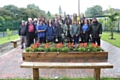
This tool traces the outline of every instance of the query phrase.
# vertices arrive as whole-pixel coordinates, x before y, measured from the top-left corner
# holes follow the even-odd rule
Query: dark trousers
[[[34,32],[28,32],[27,37],[27,47],[31,47],[29,46],[34,43]]]
[[[98,46],[100,46],[100,38],[92,38],[92,42],[95,43],[97,43]]]
[[[67,36],[67,41],[71,43],[72,43],[72,36],[70,35]]]
[[[74,44],[79,43],[79,36],[74,35],[73,37],[74,39]]]
[[[58,43],[61,43],[62,41],[62,37],[61,36],[57,37],[58,39]]]
[[[40,39],[39,37],[39,42],[42,43],[46,43],[46,38],[45,37],[41,37]]]
[[[49,40],[51,39],[48,39],[47,42],[53,42],[54,40],[53,39]]]
[[[84,43],[88,43],[89,41],[89,34],[81,34],[81,42]]]

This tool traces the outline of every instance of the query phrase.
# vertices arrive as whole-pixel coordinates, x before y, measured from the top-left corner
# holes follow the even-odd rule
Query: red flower
[[[89,45],[86,43],[84,43],[84,47],[87,47]]]

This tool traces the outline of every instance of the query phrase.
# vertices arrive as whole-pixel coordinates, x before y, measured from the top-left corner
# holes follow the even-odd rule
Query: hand
[[[101,34],[99,34],[99,37],[101,37]]]
[[[73,35],[70,36],[73,37]]]
[[[78,36],[78,34],[75,35]]]
[[[92,35],[90,33],[90,38],[92,38]]]

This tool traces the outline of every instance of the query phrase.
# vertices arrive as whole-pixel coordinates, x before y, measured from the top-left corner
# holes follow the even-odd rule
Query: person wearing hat
[[[92,21],[90,32],[90,36],[92,40],[93,43],[97,43],[98,46],[100,46],[100,40],[102,33],[102,24],[98,22],[96,18],[94,17]]]
[[[22,20],[22,23],[19,28],[18,33],[20,37],[21,45],[21,49],[25,48],[24,47],[24,42],[26,45],[26,25],[24,20]]]

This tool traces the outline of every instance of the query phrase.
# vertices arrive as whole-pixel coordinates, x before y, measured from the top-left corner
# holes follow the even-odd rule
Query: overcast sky
[[[19,7],[25,7],[29,4],[35,3],[34,4],[38,6],[39,6],[39,8],[46,11],[46,12],[49,11],[53,14],[58,13],[59,4],[61,6],[63,11],[64,11],[68,14],[78,13],[78,6],[77,8],[78,4],[78,0],[2,0],[0,3],[0,7],[3,7],[5,5],[12,4]],[[120,10],[120,5],[119,0],[80,0],[80,12],[83,12],[84,13],[87,8],[90,7],[94,6],[95,5],[101,5],[103,8],[104,11],[106,9],[110,6],[114,8],[119,8]]]

